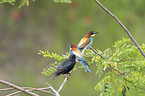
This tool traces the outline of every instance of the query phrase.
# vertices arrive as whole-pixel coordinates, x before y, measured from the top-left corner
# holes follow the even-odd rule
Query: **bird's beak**
[[[100,32],[94,32],[94,34],[98,33]]]
[[[71,45],[67,45],[70,47],[71,47]]]
[[[96,33],[100,33],[98,32],[93,32],[94,34],[92,36],[93,38],[96,34]]]

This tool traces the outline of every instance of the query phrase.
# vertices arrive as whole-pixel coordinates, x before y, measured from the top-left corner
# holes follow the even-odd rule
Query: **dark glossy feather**
[[[69,74],[70,71],[74,68],[76,61],[76,56],[73,54],[71,54],[69,58],[70,59],[68,59],[64,61],[59,65],[57,69],[53,74],[54,75],[55,75],[53,79],[55,80],[55,78],[61,74]]]

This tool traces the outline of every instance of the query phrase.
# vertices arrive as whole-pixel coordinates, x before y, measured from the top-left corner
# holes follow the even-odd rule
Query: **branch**
[[[109,64],[108,64],[110,68],[114,70],[115,71],[116,71],[122,75],[122,76],[126,74],[122,72],[121,72],[118,70],[114,68]]]
[[[60,87],[57,92],[59,93],[62,89],[64,85],[68,79],[68,77],[66,77],[63,82],[61,86]],[[73,70],[70,71],[68,76],[70,76],[70,75],[72,71]]]
[[[88,47],[95,52],[95,54],[99,55],[101,58],[105,59],[106,58],[110,60],[110,58],[102,56],[102,55],[98,53],[95,49],[90,46]],[[115,71],[116,71],[122,75],[122,76],[126,74],[124,73],[123,73],[118,70],[114,68],[109,64],[108,64],[110,68],[114,70]]]
[[[49,91],[46,91],[46,89],[50,89],[50,87],[42,88],[35,88],[27,87],[23,87],[21,88],[29,89],[29,91],[38,91],[51,94],[54,95],[55,95],[55,94]],[[5,96],[12,96],[17,94],[23,91],[18,91],[7,95]],[[4,90],[11,90],[15,88],[7,88],[5,89],[0,89],[1,91]]]
[[[61,86],[60,87],[57,92],[58,92],[59,94],[62,89],[68,78],[66,77],[63,82]]]
[[[22,92],[23,91],[19,91],[12,93],[5,96],[12,96]],[[38,96],[39,96],[39,95],[38,94]]]
[[[56,96],[60,96],[58,92],[49,84],[46,82],[45,83],[50,86],[50,88],[54,91],[55,95]]]
[[[13,90],[15,88],[3,88],[5,89],[0,89],[0,91],[2,91]]]
[[[142,49],[141,49],[136,41],[130,33],[129,31],[117,17],[106,8],[97,0],[94,1],[103,9],[111,16],[118,22],[121,27],[125,30],[127,34],[131,39],[136,46],[139,50],[140,52],[144,57],[145,59],[145,54]]]
[[[51,88],[49,87],[42,88],[38,88],[24,87],[20,87],[23,88],[25,91],[27,89],[29,91],[38,91],[51,94],[54,95],[55,95],[55,94],[49,91],[45,91]],[[16,88],[3,88],[5,89],[0,89],[0,91],[14,90]],[[12,93],[7,95],[7,96],[11,96],[19,93],[23,91],[19,91]]]
[[[0,80],[0,84],[1,83],[8,86],[13,87],[13,88],[21,91],[29,95],[34,96],[40,96],[34,93],[24,89],[20,87],[6,81],[2,80]]]
[[[90,49],[94,51],[94,53],[98,55],[102,58],[105,59],[105,58],[110,59],[107,57],[105,57],[100,54],[94,49],[90,46],[89,47]]]
[[[95,52],[96,55],[97,53],[100,57],[105,59],[106,58],[110,60],[108,57],[105,57],[98,53],[97,52],[97,51],[90,46],[89,48]],[[123,76],[126,74],[122,72],[121,72],[118,70],[114,68],[109,64],[108,64],[110,68],[114,70],[115,71],[116,71],[122,75]],[[140,89],[145,90],[144,88],[134,85],[133,83],[125,78],[124,79],[124,80],[130,83],[135,87]]]
[[[59,88],[57,92],[51,85],[46,82],[46,84],[47,84],[51,87],[42,88],[38,88],[24,87],[19,87],[15,85],[5,81],[1,80],[0,79],[0,83],[7,85],[13,88],[10,88],[0,89],[0,91],[4,91],[16,89],[19,90],[21,90],[7,95],[5,96],[10,96],[18,94],[18,93],[23,92],[29,95],[36,96],[40,96],[34,93],[29,91],[38,91],[51,94],[51,95],[60,96],[59,94],[67,80],[69,79],[67,78],[71,75],[69,74],[73,71],[70,71],[68,75],[66,76],[69,76],[65,78],[63,82]],[[54,93],[53,93],[50,91],[46,91],[46,89],[50,89],[53,90]]]
[[[60,86],[57,92],[51,85],[46,82],[46,85],[47,83],[54,92],[55,92],[56,96],[61,96],[59,94],[62,89],[64,85],[68,79],[72,71],[72,69],[64,80],[62,84]]]
[[[145,88],[144,88],[134,85],[135,84],[125,78],[123,79],[128,82],[134,86],[136,88],[137,88],[141,89],[145,91]]]

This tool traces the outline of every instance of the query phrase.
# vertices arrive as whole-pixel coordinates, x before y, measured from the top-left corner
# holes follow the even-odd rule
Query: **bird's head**
[[[71,54],[69,57],[69,59],[76,59],[76,55],[75,54]]]
[[[94,37],[96,34],[97,33],[99,32],[90,31],[84,36],[87,38]]]
[[[74,44],[68,45],[70,47],[70,51],[71,50],[77,49],[77,46]]]

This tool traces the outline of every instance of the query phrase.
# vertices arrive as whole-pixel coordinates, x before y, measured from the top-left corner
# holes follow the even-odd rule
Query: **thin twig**
[[[118,70],[114,68],[109,64],[108,64],[110,68],[116,71],[122,75],[122,76],[126,74],[122,72],[121,72]]]
[[[103,56],[96,51],[93,47],[89,46],[89,48],[95,52],[95,54],[99,55],[101,58],[105,59],[106,58],[110,60],[110,58]],[[122,76],[126,74],[122,72],[121,72],[118,70],[114,68],[109,64],[108,64],[110,68],[114,70],[115,71],[116,71],[122,75]]]
[[[145,88],[139,87],[135,85],[133,85],[135,84],[125,78],[123,79],[128,82],[134,86],[136,88],[137,88],[141,89],[145,91]]]
[[[100,54],[94,49],[90,46],[88,47],[95,52],[95,54],[99,55],[100,57],[105,59],[106,58],[110,59],[107,57],[105,57]]]
[[[106,8],[97,0],[94,1],[103,9],[111,16],[114,18],[125,31],[127,34],[131,39],[136,46],[139,50],[140,52],[144,57],[145,59],[145,54],[136,41],[130,33],[129,31],[117,17]]]
[[[5,89],[0,89],[0,91],[2,91],[13,90],[15,88],[3,88]]]
[[[51,94],[51,95],[55,95],[55,94],[49,91],[45,91],[51,88],[50,87],[40,88],[36,88],[26,87],[22,87],[20,88],[27,89],[29,91],[38,91]],[[16,88],[6,88],[4,89],[0,89],[0,91],[14,90]],[[5,96],[11,96],[19,93],[23,91],[19,91],[12,93]]]
[[[123,76],[126,74],[122,72],[121,72],[118,70],[114,68],[109,64],[108,64],[110,68],[114,70],[115,71],[116,71],[122,75]],[[135,87],[140,89],[145,90],[144,88],[140,87],[139,87],[135,85],[130,81],[125,78],[124,79],[124,80],[130,83]],[[98,54],[100,53],[96,53],[98,52],[93,48],[91,47],[92,50],[97,54]],[[100,54],[101,55],[98,56],[103,56],[101,57],[106,58],[110,60],[108,57],[105,57]]]
[[[20,87],[6,81],[2,80],[0,80],[0,84],[1,83],[8,86],[12,87],[25,93],[29,95],[36,96],[40,96],[34,93],[24,89]]]
[[[55,94],[55,96],[60,96],[58,92],[49,84],[46,82],[45,83],[50,86],[51,90],[53,90]]]
[[[55,94],[49,91],[44,90],[40,89],[36,89],[35,91],[40,91],[41,92],[48,93],[55,96]]]
[[[29,91],[38,91],[51,94],[54,95],[55,95],[55,94],[49,91],[45,91],[52,88],[48,87],[45,87],[47,88],[30,88]]]
[[[62,89],[64,85],[68,79],[68,77],[66,77],[60,87],[57,92],[58,92],[59,94]],[[72,71],[73,70],[71,70],[68,75],[69,77],[70,75]]]
[[[57,92],[59,93],[63,87],[67,80],[67,77],[66,77],[63,82],[61,86],[60,87]]]
[[[22,92],[23,91],[19,91],[12,93],[5,96],[12,96]],[[38,94],[38,96],[39,96],[39,95]]]

